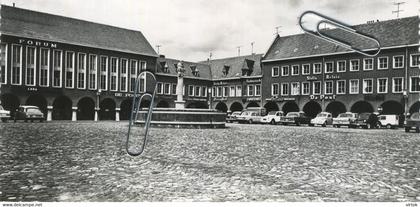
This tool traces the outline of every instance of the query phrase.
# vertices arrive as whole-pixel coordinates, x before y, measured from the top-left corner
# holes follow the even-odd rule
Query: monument
[[[153,108],[152,118],[150,123],[152,127],[163,127],[186,128],[224,128],[225,126],[226,113],[218,111],[214,109],[201,109],[185,108],[185,103],[183,95],[184,81],[185,69],[182,61],[177,63],[176,72],[177,70],[177,84],[176,91],[177,99],[175,102],[175,108]],[[144,110],[138,112],[137,117],[136,124],[144,125],[147,114],[147,108],[142,109]]]

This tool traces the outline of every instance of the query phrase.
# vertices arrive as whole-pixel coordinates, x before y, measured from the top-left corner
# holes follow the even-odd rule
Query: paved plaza
[[[131,157],[119,151],[126,134],[127,122],[49,122],[47,123],[0,123],[0,201],[7,201],[420,201],[420,135],[415,133],[404,133],[402,129],[394,130],[364,130],[360,129],[258,125],[227,124],[227,129],[151,129],[149,142],[143,155],[139,157]]]

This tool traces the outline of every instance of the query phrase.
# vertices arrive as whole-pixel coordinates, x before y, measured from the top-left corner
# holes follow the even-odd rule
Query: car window
[[[411,119],[420,119],[420,113],[414,113],[411,117]]]
[[[300,115],[298,113],[292,112],[293,113],[289,113],[285,116],[290,117],[297,117]]]
[[[339,114],[338,118],[339,117],[342,118],[353,117],[353,114],[352,114],[342,113],[344,114]]]
[[[276,115],[277,112],[275,111],[271,111],[267,114],[270,115]]]
[[[386,120],[386,117],[384,116],[380,116],[380,120]]]
[[[42,112],[38,109],[34,108],[28,108],[27,111],[27,113],[40,113]]]

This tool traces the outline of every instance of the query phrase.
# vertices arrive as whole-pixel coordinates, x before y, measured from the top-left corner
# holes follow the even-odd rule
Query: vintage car
[[[239,123],[250,123],[248,124],[257,123],[261,123],[261,118],[266,115],[266,113],[265,108],[254,107],[250,107],[246,109],[237,117],[238,124]]]
[[[351,127],[351,125],[357,118],[357,113],[347,112],[346,113],[342,113],[340,114],[335,118],[333,118],[333,127],[337,127],[346,126]]]
[[[387,127],[385,128],[390,129],[397,128],[399,125],[399,115],[379,115],[378,117],[380,125],[380,127]]]
[[[280,123],[284,125],[293,124],[299,126],[302,124],[310,124],[310,122],[311,118],[306,116],[304,112],[290,112],[285,116],[280,119]]]
[[[19,107],[15,114],[14,119],[15,123],[18,120],[24,120],[26,123],[28,120],[32,121],[37,120],[41,122],[43,122],[45,119],[44,115],[39,108],[40,107],[35,106],[31,106],[26,105],[22,106],[19,106]]]
[[[416,129],[414,130],[418,133],[420,133],[420,113],[418,112],[411,114],[410,118],[406,119],[404,122],[404,124],[405,132],[409,132],[412,129]]]
[[[236,111],[232,112],[233,113],[227,115],[226,120],[226,122],[231,123],[237,121],[237,116],[238,116],[243,112],[239,111]]]
[[[358,115],[355,121],[350,123],[350,127],[352,128],[356,128],[360,127],[364,129],[371,129],[378,128],[380,124],[378,118],[377,114],[366,112],[358,114]]]
[[[315,118],[311,119],[310,127],[311,126],[320,125],[324,127],[325,127],[332,124],[332,114],[328,112],[320,112]]]
[[[10,119],[11,115],[10,117],[10,111],[6,110],[4,110],[4,109],[0,104],[0,118],[2,122],[6,122]]]
[[[261,122],[262,123],[269,123],[274,125],[280,123],[280,118],[284,116],[284,113],[281,111],[273,111],[269,112],[266,116],[262,117]]]

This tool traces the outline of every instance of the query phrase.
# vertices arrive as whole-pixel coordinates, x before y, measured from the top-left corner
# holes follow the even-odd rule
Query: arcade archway
[[[37,94],[29,96],[25,103],[26,105],[30,105],[39,107],[39,109],[43,112],[45,117],[46,117],[47,113],[47,101],[44,96],[43,96],[39,94]]]
[[[387,101],[381,104],[382,110],[381,114],[391,114],[400,115],[404,114],[404,108],[402,104],[396,101]]]
[[[420,112],[420,102],[418,102],[414,103],[411,107],[410,106],[409,113],[412,114],[416,112]]]
[[[131,113],[130,115],[130,113],[132,109],[132,99],[127,99],[123,101],[122,102],[120,106],[120,120],[129,120],[130,118]]]
[[[359,101],[355,103],[354,103],[351,108],[351,112],[355,113],[359,113],[370,112],[370,113],[374,112],[374,110],[371,104],[365,101]]]
[[[347,112],[346,106],[341,102],[337,101],[330,102],[327,106],[325,111],[331,113],[333,117],[337,117],[340,113],[344,113]]]
[[[60,96],[54,100],[53,104],[52,119],[55,120],[71,120],[72,116],[72,100],[65,96]]]
[[[293,101],[289,101],[285,103],[282,108],[282,111],[286,114],[290,112],[298,112],[299,110],[299,108],[297,104]]]
[[[260,107],[260,105],[256,102],[249,102],[251,103],[247,104],[246,108],[253,107]]]
[[[16,96],[12,94],[5,94],[1,96],[1,104],[5,110],[6,110],[10,111],[11,115],[11,116],[15,116],[14,115],[20,104],[19,98]]]
[[[316,117],[316,115],[322,111],[322,109],[319,103],[318,103],[314,101],[309,101],[311,102],[306,103],[303,108],[303,110],[307,116],[311,117],[312,118]]]
[[[99,119],[100,120],[115,120],[115,111],[116,105],[115,101],[110,98],[106,98],[100,102]]]
[[[271,101],[267,102],[264,106],[265,110],[266,108],[267,113],[271,111],[279,111],[279,107],[278,106],[275,102]]]
[[[228,109],[225,103],[221,102],[220,102],[216,105],[215,109],[219,111],[226,112],[227,112]]]
[[[235,102],[231,104],[230,109],[231,112],[238,111],[242,111],[243,109],[243,108],[242,104],[238,102]]]
[[[85,98],[80,99],[77,105],[78,108],[77,113],[77,119],[80,120],[94,120],[95,107],[95,103],[93,99],[88,97],[83,97]]]

